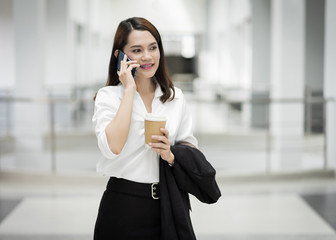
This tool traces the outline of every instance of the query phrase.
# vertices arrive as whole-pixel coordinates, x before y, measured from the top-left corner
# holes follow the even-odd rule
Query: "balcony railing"
[[[270,110],[274,104],[290,106],[294,104],[302,104],[306,122],[302,124],[304,134],[302,139],[297,138],[286,154],[297,152],[296,147],[300,149],[300,157],[303,163],[299,169],[293,169],[300,171],[306,169],[328,169],[328,161],[326,153],[327,144],[326,137],[326,104],[334,104],[334,100],[320,97],[283,99],[260,98],[231,101],[223,99],[208,101],[199,100],[196,95],[188,100],[195,124],[195,134],[199,141],[199,147],[218,170],[229,172],[247,172],[272,173],[276,172],[272,166],[275,154],[274,142],[276,137],[272,134],[271,125]],[[49,97],[43,98],[17,98],[8,93],[0,95],[0,170],[36,170],[56,172],[61,171],[94,171],[95,164],[100,156],[91,122],[94,105],[92,98]],[[18,147],[20,135],[15,124],[16,108],[26,112],[27,118],[36,118],[36,116],[30,116],[29,109],[33,106],[39,106],[44,124],[39,131],[42,143],[40,147],[29,149],[30,145]],[[250,107],[257,106],[262,108],[259,120],[261,124],[254,126],[246,115],[243,110],[246,106]],[[317,122],[313,121],[311,108],[318,105],[323,117]],[[32,141],[37,139],[32,128],[24,137],[28,139],[32,136]],[[22,147],[28,159],[24,160],[20,152]],[[28,120],[26,128],[30,128]],[[26,124],[23,120],[19,124]]]

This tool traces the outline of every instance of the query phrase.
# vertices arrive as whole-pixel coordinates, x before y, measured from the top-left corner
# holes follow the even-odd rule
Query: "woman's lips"
[[[144,64],[140,66],[141,68],[146,70],[150,69],[155,65],[152,63],[148,64]]]

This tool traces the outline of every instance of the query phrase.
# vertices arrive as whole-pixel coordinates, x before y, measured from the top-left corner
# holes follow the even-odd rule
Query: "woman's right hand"
[[[120,67],[120,71],[117,71],[117,73],[119,77],[119,79],[123,85],[125,89],[132,88],[136,89],[134,88],[136,87],[134,79],[132,75],[132,69],[138,67],[140,67],[140,65],[135,62],[137,61],[127,61],[127,57],[125,53],[123,60],[121,62]]]

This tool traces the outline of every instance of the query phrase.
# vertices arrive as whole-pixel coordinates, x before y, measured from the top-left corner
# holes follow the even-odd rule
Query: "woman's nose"
[[[144,51],[142,56],[142,60],[146,60],[151,59],[151,55],[150,55],[149,51]]]

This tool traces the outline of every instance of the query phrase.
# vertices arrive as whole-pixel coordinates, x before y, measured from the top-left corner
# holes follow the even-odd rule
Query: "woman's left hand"
[[[161,158],[166,161],[170,164],[173,164],[175,158],[173,153],[171,152],[170,147],[170,142],[168,137],[169,135],[168,129],[162,128],[160,130],[163,134],[163,136],[157,135],[153,135],[152,138],[153,139],[160,141],[159,143],[149,143],[149,145],[153,151],[154,151],[160,154]]]

